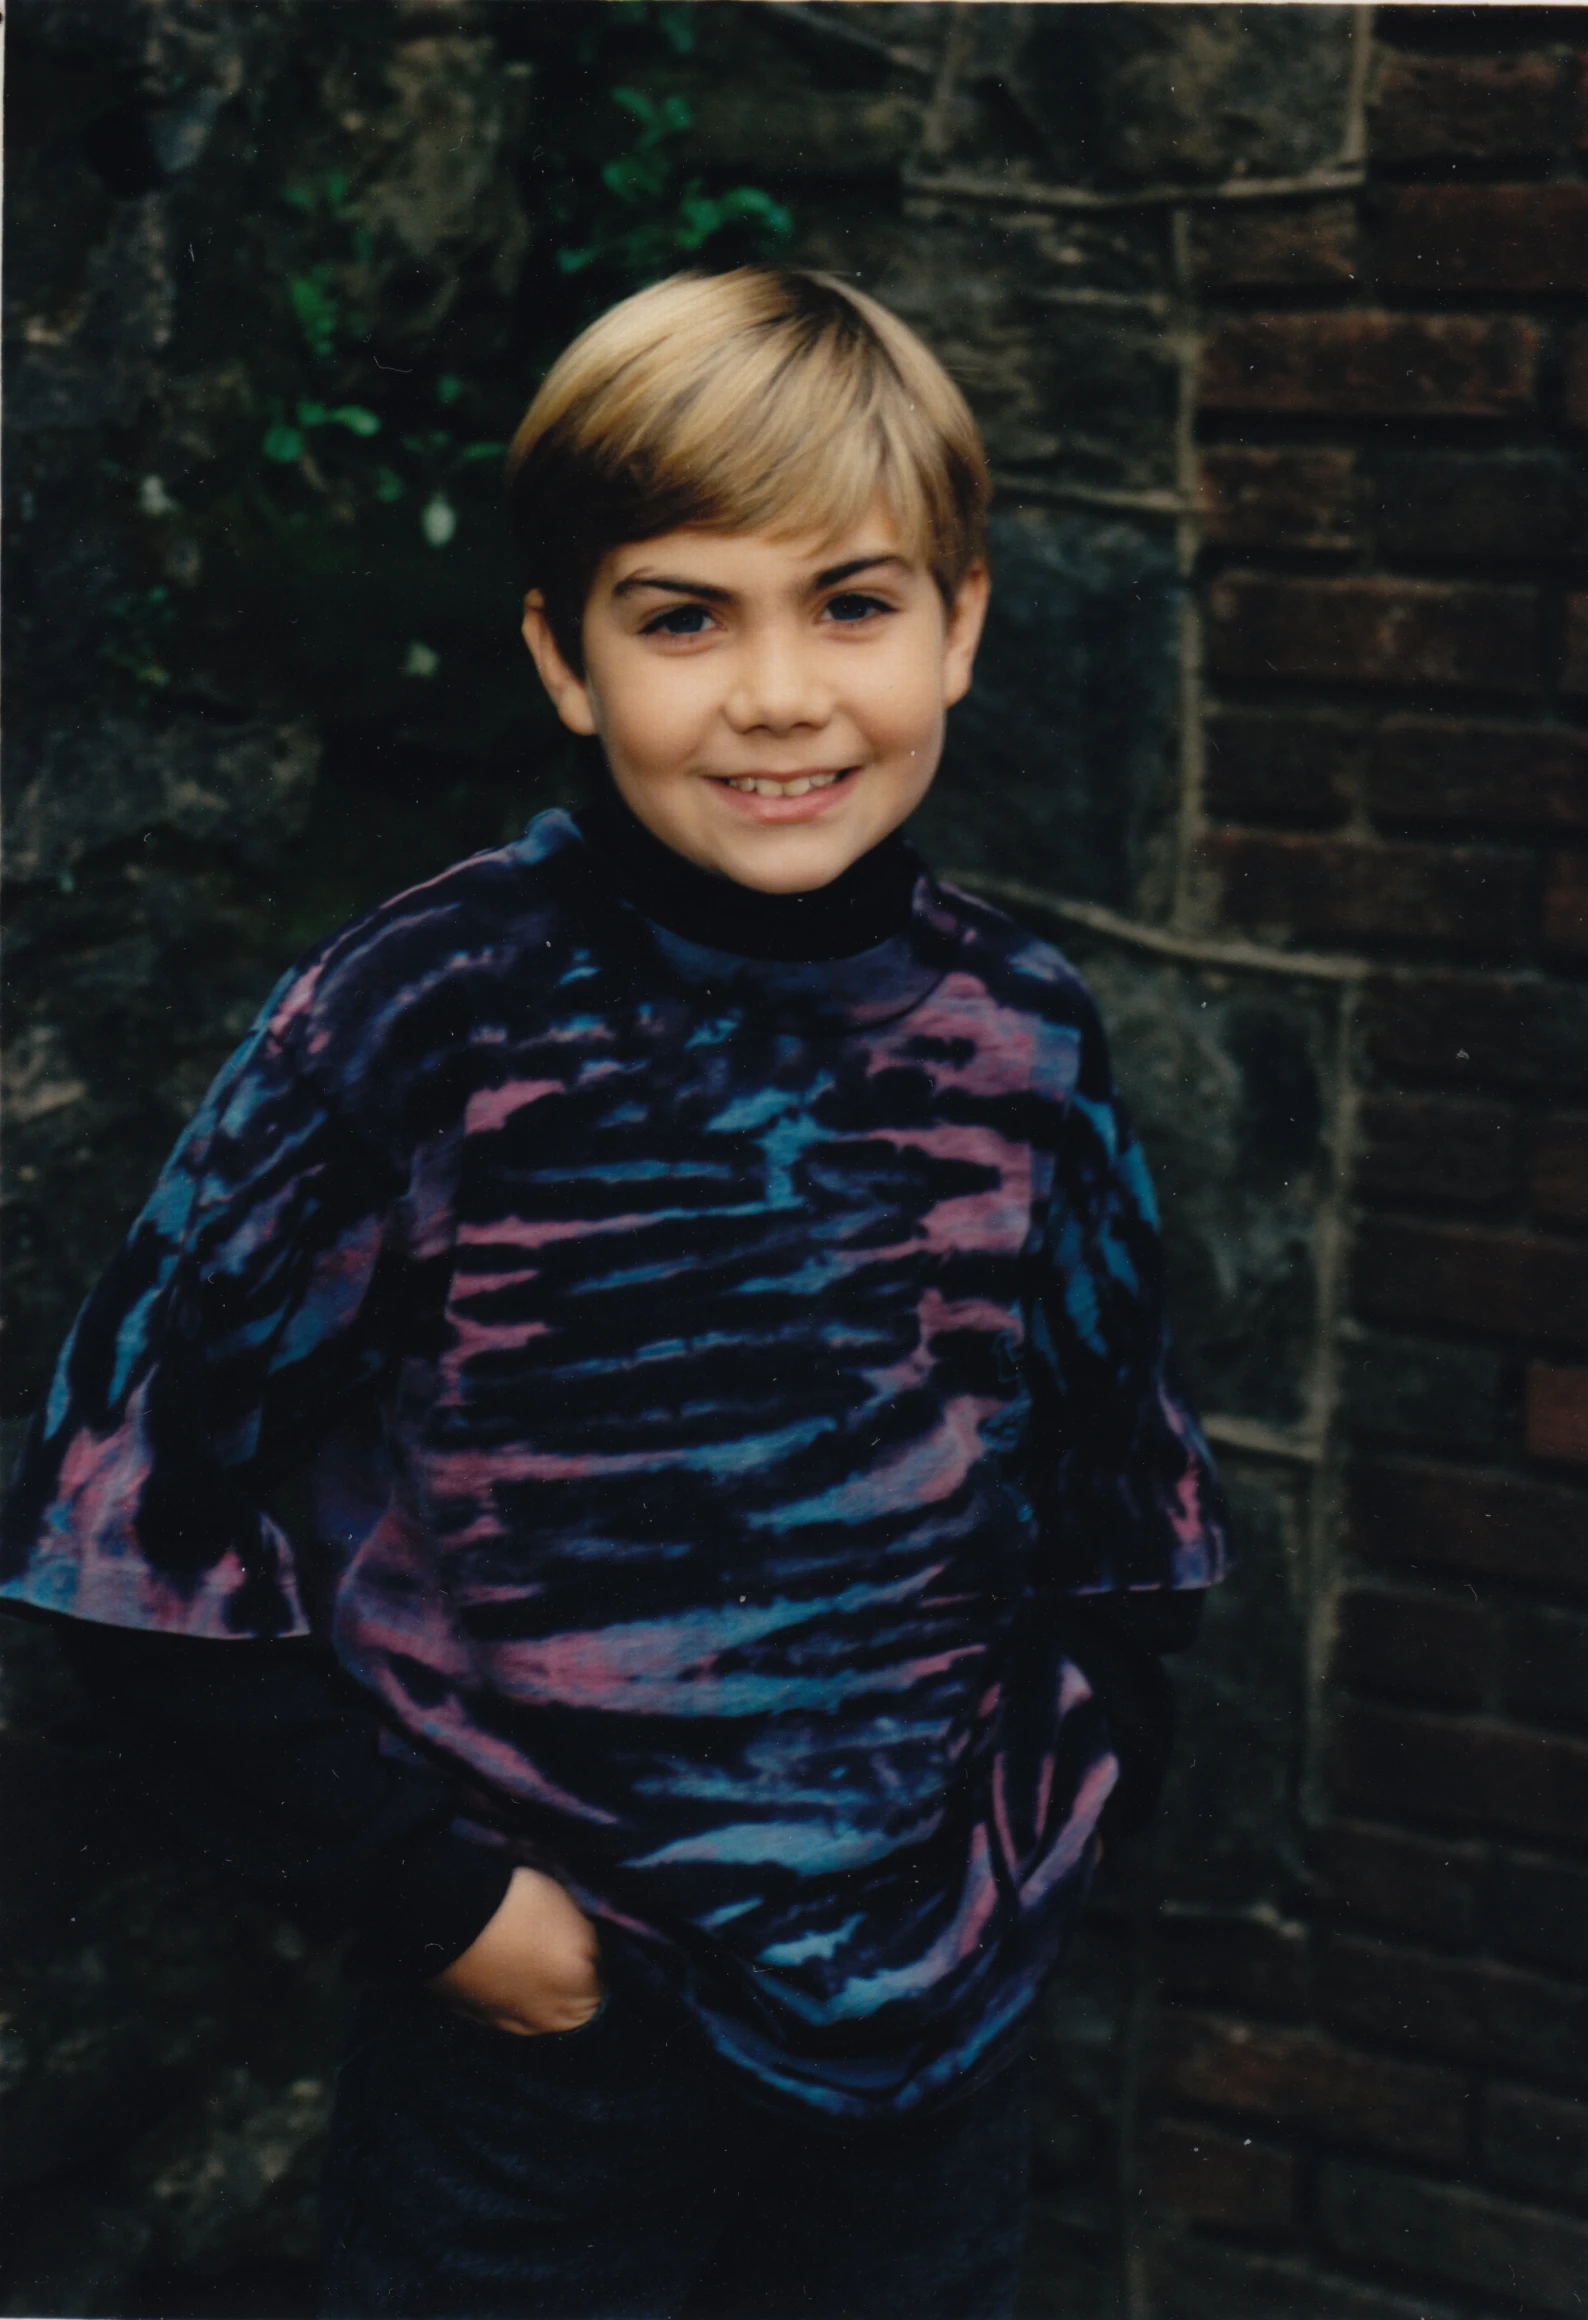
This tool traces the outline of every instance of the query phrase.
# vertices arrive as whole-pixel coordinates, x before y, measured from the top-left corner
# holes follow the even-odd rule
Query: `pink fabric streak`
[[[1034,1041],[1034,1024],[1025,1013],[993,1005],[986,986],[973,975],[951,971],[897,1029],[892,1038],[878,1044],[874,1069],[914,1062],[907,1050],[919,1039],[969,1043],[971,1052],[962,1063],[933,1058],[928,1068],[936,1085],[994,1098],[1007,1094],[1011,1085],[1027,1084]]]
[[[945,1298],[937,1288],[929,1287],[919,1300],[920,1336],[916,1345],[896,1362],[884,1368],[869,1368],[863,1373],[879,1397],[892,1398],[920,1386],[931,1373],[935,1358],[933,1341],[940,1335],[975,1330],[993,1338],[1010,1331],[1017,1339],[1023,1336],[1023,1325],[1015,1310],[977,1298],[956,1301]]]
[[[314,1003],[319,983],[328,962],[322,958],[296,978],[285,993],[270,1018],[268,1030],[270,1036],[280,1043],[295,1024],[308,1014]]]
[[[1120,1770],[1117,1758],[1109,1752],[1091,1766],[1078,1787],[1071,1811],[1053,1848],[1021,1889],[1021,1907],[1026,1910],[1035,1908],[1052,1888],[1076,1868],[1092,1840],[1103,1807],[1118,1782]]]
[[[499,1245],[536,1249],[571,1239],[590,1239],[602,1234],[633,1232],[655,1221],[655,1212],[634,1212],[598,1220],[568,1218],[542,1221],[522,1218],[503,1218],[488,1224],[461,1223],[456,1234],[459,1245]]]
[[[74,1615],[106,1624],[234,1640],[236,1633],[226,1619],[226,1606],[248,1575],[235,1552],[220,1557],[189,1590],[162,1580],[146,1561],[137,1530],[137,1513],[150,1467],[144,1432],[149,1381],[144,1379],[129,1397],[121,1426],[106,1436],[81,1428],[64,1454],[50,1539],[37,1557],[41,1571],[56,1564],[69,1584],[50,1598]],[[292,1635],[310,1631],[296,1589],[291,1557],[275,1524],[260,1515],[260,1550],[268,1548],[288,1603]],[[57,1537],[67,1543],[58,1555],[53,1548]]]
[[[465,1113],[465,1133],[469,1135],[499,1131],[518,1110],[547,1096],[564,1094],[565,1090],[562,1080],[543,1079],[527,1081],[509,1081],[499,1086],[476,1091],[469,1099]]]

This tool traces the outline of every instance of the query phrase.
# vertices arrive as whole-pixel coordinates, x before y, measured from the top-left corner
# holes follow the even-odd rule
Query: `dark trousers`
[[[422,1994],[373,1997],[363,2007],[340,2078],[325,2192],[325,2314],[336,2320],[795,2320],[1007,2320],[1013,2308],[1026,2200],[1028,2095],[1023,2061],[935,2115],[902,2125],[844,2132],[760,2107],[696,2046],[689,2029],[620,1992],[589,2025],[571,2033],[520,2039],[468,2022]]]

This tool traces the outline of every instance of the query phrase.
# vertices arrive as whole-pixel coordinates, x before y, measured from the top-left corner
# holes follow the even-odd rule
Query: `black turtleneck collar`
[[[782,962],[809,963],[853,957],[902,932],[910,921],[914,890],[924,865],[899,831],[895,831],[825,887],[804,894],[767,894],[702,870],[661,842],[637,819],[607,777],[593,803],[580,809],[575,818],[582,835],[601,857],[628,901],[650,920],[698,945],[744,957]]]

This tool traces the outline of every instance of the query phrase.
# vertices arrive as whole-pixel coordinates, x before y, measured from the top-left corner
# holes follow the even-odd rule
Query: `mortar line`
[[[1341,986],[1336,1022],[1332,1150],[1328,1193],[1320,1211],[1314,1243],[1318,1302],[1312,1426],[1320,1447],[1320,1459],[1310,1482],[1307,1536],[1304,1740],[1297,1806],[1301,1841],[1323,1820],[1326,1804],[1323,1762],[1327,1724],[1327,1686],[1342,1564],[1343,1446],[1341,1426],[1343,1327],[1347,1312],[1354,1237],[1353,1186],[1360,1128],[1360,1095],[1354,1070],[1361,977]],[[1351,51],[1340,161],[1359,170],[1366,184],[1369,152],[1367,110],[1373,58],[1374,10],[1359,4],[1352,10]]]
[[[1201,1430],[1211,1443],[1248,1455],[1311,1468],[1322,1464],[1325,1443],[1312,1424],[1292,1432],[1232,1413],[1204,1412],[1200,1418]]]
[[[1350,67],[1345,102],[1343,136],[1337,164],[1343,169],[1355,169],[1365,175],[1367,155],[1367,102],[1373,51],[1374,9],[1370,4],[1352,7]]]
[[[930,174],[907,166],[901,172],[901,186],[907,195],[976,202],[992,206],[1094,214],[1137,210],[1301,200],[1361,190],[1364,172],[1358,167],[1333,168],[1295,176],[1262,180],[1234,179],[1203,187],[1160,183],[1127,191],[1105,192],[1085,187],[986,177],[959,171]]]
[[[1057,920],[1158,955],[1220,970],[1353,985],[1379,970],[1372,963],[1355,957],[1283,950],[1238,939],[1196,936],[1132,919],[1102,904],[1057,895],[1019,881],[972,870],[951,870],[945,874],[953,882],[990,899]]]
[[[1138,491],[1080,484],[1055,479],[994,474],[995,490],[1001,495],[1019,495],[1053,504],[1069,504],[1132,515],[1180,521],[1189,511],[1178,491]]]
[[[963,69],[972,52],[976,32],[970,0],[955,0],[944,34],[931,93],[924,111],[919,149],[922,155],[935,159],[941,156],[952,143],[953,107]],[[907,181],[915,173],[907,164],[903,175]]]
[[[1310,1491],[1307,1549],[1306,1715],[1304,1757],[1298,1802],[1303,1830],[1322,1819],[1322,1752],[1326,1684],[1340,1569],[1339,1524],[1342,1496],[1340,1415],[1342,1330],[1347,1304],[1353,1237],[1352,1191],[1358,1139],[1360,1101],[1353,1070],[1358,992],[1349,986],[1340,991],[1334,1057],[1335,1093],[1329,1195],[1320,1210],[1315,1240],[1318,1307],[1313,1426],[1322,1451]]]

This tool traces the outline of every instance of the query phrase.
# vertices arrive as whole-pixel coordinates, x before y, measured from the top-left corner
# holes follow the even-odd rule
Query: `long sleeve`
[[[121,1250],[77,1317],[8,1496],[0,1554],[0,1595],[104,1624],[228,1639],[310,1633],[314,1579],[267,1503],[271,1492],[390,1362],[407,1261],[388,1230],[398,1186],[334,1115],[297,1062],[290,1035],[302,977],[283,984],[182,1138]]]
[[[67,1660],[105,1716],[133,1782],[188,1842],[322,1936],[353,1934],[362,1970],[397,1976],[435,1973],[471,1944],[502,1898],[511,1864],[451,1833],[456,1788],[441,1768],[383,1749],[380,1715],[312,1634],[324,1587],[311,1535],[291,1536],[270,1503],[328,1432],[376,1391],[399,1351],[413,1272],[393,1224],[398,1184],[323,1101],[294,1051],[302,975],[281,986],[182,1138],[124,1246],[78,1316],[6,1505],[2,1598],[49,1615]]]

